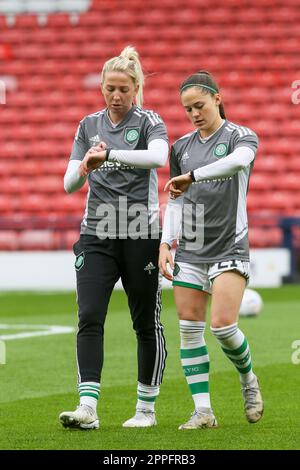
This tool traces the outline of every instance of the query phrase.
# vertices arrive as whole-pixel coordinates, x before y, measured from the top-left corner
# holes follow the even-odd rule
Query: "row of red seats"
[[[41,27],[36,22],[36,18],[32,18],[34,26],[29,29],[20,27],[16,23],[13,28],[8,28],[5,24],[5,18],[0,16],[0,23],[5,31],[6,42],[14,44],[23,44],[22,38],[27,34],[30,43],[35,40],[40,43],[69,42],[82,43],[82,37],[87,38],[91,42],[99,40],[99,34],[104,43],[109,42],[114,42],[118,39],[127,40],[128,31],[121,29],[118,33],[117,39],[115,28],[110,25],[101,29],[101,33],[97,28],[92,28],[79,24],[72,28],[68,27],[53,28],[49,23]],[[246,25],[237,23],[223,26],[221,30],[218,25],[208,22],[201,24],[201,38],[214,40],[217,39],[223,40],[226,33],[226,39],[233,39],[239,42],[247,39],[256,40],[259,38],[281,42],[285,38],[298,37],[300,34],[297,24],[289,22],[284,23],[276,22],[278,23],[257,24],[255,28],[250,28]],[[168,22],[168,28],[162,28],[159,35],[160,40],[171,41],[176,41],[184,35],[185,41],[195,41],[194,31],[186,27],[186,25],[179,22],[175,23]],[[132,39],[139,42],[146,42],[148,37],[155,37],[157,34],[157,26],[154,24],[140,25],[131,32]],[[31,17],[29,16],[24,19],[31,21]],[[56,17],[55,21],[60,20],[60,17]],[[263,51],[265,55],[269,51]],[[20,21],[19,17],[16,21]]]
[[[51,175],[47,170],[43,174],[41,168],[35,168],[35,173],[30,166],[30,173],[25,176],[20,175],[17,167],[14,172],[4,174],[1,180],[1,166],[0,168],[0,195],[11,194],[52,193],[58,194],[64,192],[62,175],[57,173]],[[258,173],[256,170],[251,177],[250,182],[250,190],[251,194],[263,194],[274,191],[287,191],[292,203],[298,199],[300,204],[300,188],[299,184],[300,178],[300,172],[287,173],[283,176],[279,174]],[[167,165],[165,168],[159,171],[159,189],[162,190],[168,178],[169,168]],[[67,166],[67,160],[59,169],[60,171]],[[275,197],[273,193],[272,197]]]
[[[50,48],[52,56],[60,58],[64,56],[69,56],[71,50],[82,46],[82,37],[85,36],[90,43],[98,43],[99,39],[99,31],[85,30],[81,28],[77,28],[67,33],[62,32],[58,33],[49,29],[41,30],[31,33],[24,47],[24,36],[19,30],[13,31],[7,31],[5,38],[5,43],[10,45],[12,58],[13,57],[25,54],[38,54],[42,47]],[[290,68],[292,65],[297,66],[296,58],[278,52],[282,47],[289,33],[288,31],[285,37],[284,33],[281,38],[269,38],[262,41],[266,49],[263,50],[261,43],[256,43],[256,48],[262,53],[258,56],[254,55],[255,51],[255,45],[251,55],[247,52],[237,62],[237,67],[241,69],[255,65],[265,67],[266,65],[265,60],[273,53],[274,55],[270,64],[274,69],[279,68]],[[227,54],[236,59],[240,50],[236,47],[237,38],[228,30],[228,34],[226,31],[226,42],[221,46],[222,50],[226,57],[219,57],[217,62],[225,65],[225,68],[229,68],[231,64],[228,65]],[[161,43],[158,42],[153,52],[154,60],[156,55],[165,55],[172,47],[172,43],[180,37],[180,30],[177,29],[167,37],[160,36]],[[101,47],[98,45],[98,54],[99,60],[105,58],[111,48],[111,42],[115,37],[114,33],[106,29],[106,33],[101,34]],[[138,34],[133,34],[133,40],[139,42],[139,50],[144,53],[149,52],[149,45],[147,40],[151,34],[151,30],[144,29],[141,33],[140,29]],[[187,53],[190,57],[194,52],[199,58],[206,59],[209,51],[200,47],[198,43],[192,37],[185,40],[189,40],[191,46]],[[207,41],[213,38],[211,30],[205,34],[205,30],[201,32],[202,41]],[[184,46],[179,43],[178,55],[185,55]],[[294,43],[289,43],[289,48],[294,50]],[[57,48],[57,52],[52,48],[56,48],[58,40],[61,45]],[[181,33],[185,35],[185,27]]]
[[[247,202],[248,200],[248,210],[250,211],[269,210],[275,212],[284,214],[294,212],[299,214],[300,210],[300,193],[291,191],[276,191],[274,192],[265,190],[265,192],[257,192],[251,191],[248,195]]]
[[[63,232],[56,232],[49,230],[25,230],[20,232],[15,230],[0,230],[0,251],[35,250],[57,250],[61,249],[68,250],[72,249],[73,244],[79,239],[79,229],[77,230],[67,230]]]
[[[25,177],[33,177],[47,175],[62,176],[65,172],[67,167],[68,161],[68,152],[64,158],[56,158],[44,160],[44,159],[37,160],[31,159],[26,160],[24,159],[20,165],[20,161],[16,160],[14,161],[12,158],[0,160],[0,173],[1,177],[7,178],[9,176],[15,176],[17,175]]]
[[[0,177],[7,178],[8,176],[33,177],[40,177],[44,175],[64,176],[68,162],[70,150],[70,146],[68,144],[61,158],[57,158],[57,153],[54,148],[53,154],[48,154],[48,159],[42,159],[46,155],[47,148],[46,143],[44,148],[35,145],[35,152],[37,159],[31,158],[22,160],[21,165],[19,159],[13,159],[13,154],[8,158],[0,159]],[[268,189],[275,187],[279,188],[280,185],[284,186],[286,181],[288,185],[296,185],[297,177],[300,182],[300,157],[294,157],[290,159],[286,159],[279,154],[275,155],[260,155],[256,158],[252,175],[250,181],[251,186],[255,189],[263,189],[264,187]],[[163,168],[158,170],[158,173],[164,175],[168,174],[169,169],[168,165]],[[38,151],[40,147],[44,151]]]
[[[73,21],[74,25],[89,26],[98,26],[100,17],[105,17],[106,21],[117,26],[136,27],[136,24],[142,25],[153,24],[161,25],[167,22],[173,23],[177,22],[181,24],[196,25],[200,21],[204,24],[210,23],[220,25],[236,23],[245,23],[253,25],[262,25],[271,22],[276,22],[280,24],[286,24],[292,17],[296,22],[300,17],[298,5],[288,4],[284,7],[259,7],[255,5],[251,9],[247,4],[247,8],[239,8],[235,6],[231,8],[226,4],[226,8],[220,8],[220,3],[213,9],[214,15],[211,14],[211,8],[207,10],[207,4],[204,8],[198,5],[189,5],[188,9],[186,3],[183,8],[171,8],[161,3],[155,8],[148,9],[146,15],[144,5],[139,2],[135,2],[132,11],[126,3],[126,11],[119,8],[113,11],[105,10],[99,12],[91,11],[80,15]],[[55,15],[47,15],[45,23],[48,27],[60,28],[72,24],[72,18],[67,14],[59,14]],[[39,24],[36,15],[23,15],[15,17],[15,21],[11,22],[12,26],[24,29],[29,29]],[[5,20],[6,18],[2,16],[1,26],[11,24]]]
[[[180,104],[161,103],[162,93],[178,97],[178,84],[197,68],[206,68],[215,74],[224,92],[224,99],[229,119],[242,123],[256,130],[261,140],[251,184],[248,204],[250,216],[263,210],[264,218],[278,214],[293,215],[300,212],[297,176],[300,172],[299,155],[300,149],[299,128],[300,106],[292,105],[293,83],[297,78],[300,29],[296,29],[300,13],[296,0],[287,0],[283,6],[278,0],[263,0],[258,4],[249,5],[245,0],[228,0],[225,7],[219,0],[212,0],[209,11],[204,0],[177,0],[153,1],[150,9],[136,0],[129,0],[124,11],[118,1],[93,1],[92,11],[80,16],[70,29],[70,15],[50,15],[42,26],[37,26],[37,18],[32,15],[16,17],[15,26],[8,28],[0,16],[0,22],[13,59],[5,61],[5,74],[16,78],[17,94],[12,91],[7,92],[7,104],[0,116],[1,133],[0,152],[0,211],[3,216],[11,217],[28,215],[29,220],[44,217],[45,221],[59,217],[82,217],[85,203],[85,191],[69,196],[63,194],[62,180],[78,121],[85,115],[102,107],[97,80],[103,61],[130,42],[136,45],[142,57],[144,67],[149,73],[146,91],[147,107],[154,107],[167,122],[171,142],[191,129]],[[18,231],[17,236],[23,241],[16,247],[33,246],[56,247],[52,233],[44,234],[22,234]],[[269,246],[280,244],[281,232],[270,226],[268,232],[260,226],[250,232],[250,239]],[[169,172],[167,167],[160,171],[159,185],[161,202],[165,202],[169,195],[161,191]],[[201,23],[201,40],[195,39],[195,31],[199,29]],[[150,42],[149,38],[157,38],[157,29],[161,24],[159,40]]]
[[[63,193],[59,194],[56,192],[51,194],[51,198],[47,193],[42,193],[30,194],[26,193],[10,194],[1,194],[0,201],[0,214],[18,213],[55,214],[69,213],[82,215],[85,207],[85,194],[77,193],[70,196]],[[291,191],[261,192],[257,192],[251,191],[248,196],[248,211],[253,212],[265,211],[274,214],[291,215],[300,213],[300,192],[295,193]],[[160,188],[163,204],[168,197],[168,193],[163,193],[163,183]]]
[[[52,160],[61,157],[65,158],[70,155],[74,135],[74,131],[70,130],[68,139],[65,134],[62,136],[63,130],[52,128],[55,133],[53,139],[45,140],[45,135],[37,137],[44,140],[37,141],[28,129],[28,134],[20,130],[19,134],[20,141],[13,141],[13,136],[11,132],[3,135],[0,147],[0,162],[3,158],[6,162],[9,158],[18,160],[26,158],[34,159],[39,158],[46,157]],[[280,172],[287,170],[295,170],[299,169],[300,140],[294,138],[278,140],[275,138],[266,139],[260,140],[259,153],[262,156],[256,160],[256,168],[261,171]],[[171,142],[190,131],[190,127],[185,123],[179,127],[168,125],[168,131]]]
[[[274,74],[280,75],[283,70],[290,75],[300,67],[296,55],[290,54],[274,54],[270,57],[262,56],[257,57],[253,54],[245,53],[241,54],[236,50],[231,55],[229,63],[228,57],[221,55],[209,55],[201,50],[197,44],[194,45],[195,52],[190,51],[177,55],[171,59],[168,55],[163,61],[151,50],[141,51],[140,42],[137,42],[145,70],[155,72],[163,70],[166,74],[168,70],[172,70],[173,79],[177,73],[186,73],[188,68],[193,68],[194,63],[205,64],[205,68],[219,74],[218,78],[221,84],[222,78],[227,76],[233,69],[243,77],[248,71],[252,77],[256,70],[265,71],[270,71]],[[105,60],[110,57],[109,52],[104,45],[98,46],[98,42],[96,39],[96,61],[94,57],[90,58],[90,54],[81,57],[74,61],[74,52],[77,53],[77,46],[73,48],[73,55],[66,60],[62,51],[53,58],[49,57],[45,58],[43,47],[34,45],[34,48],[42,49],[42,59],[39,64],[38,75],[44,75],[59,76],[61,72],[70,73],[68,60],[72,60],[72,75],[76,76],[81,74],[84,75],[88,73],[100,73],[101,66]],[[20,59],[14,56],[13,60],[5,62],[6,74],[15,74],[21,77],[25,77],[29,74],[36,75],[37,71],[35,63],[30,60]],[[257,86],[261,87],[263,84],[259,81],[249,85],[250,88]],[[34,52],[34,49],[30,49],[26,52]],[[277,49],[282,50],[282,45]],[[190,59],[192,61],[190,66],[189,64]],[[284,85],[289,84],[288,80]]]
[[[111,26],[102,28],[100,33],[98,29],[79,24],[72,28],[53,28],[49,23],[42,27],[36,27],[31,29],[24,29],[16,25],[12,28],[6,28],[5,38],[7,43],[16,44],[22,44],[22,36],[27,34],[30,43],[35,41],[41,43],[52,44],[56,42],[69,42],[81,44],[83,36],[92,42],[99,39],[100,34],[104,43],[115,41],[116,37],[115,29]],[[284,38],[299,37],[299,29],[296,24],[290,22],[286,23],[280,22],[274,23],[270,22],[266,24],[258,24],[255,29],[247,27],[247,25],[237,23],[228,25],[224,25],[222,30],[216,25],[211,21],[201,24],[201,38],[205,40],[208,39],[224,39],[224,32],[227,40],[242,40],[250,38],[257,42],[259,37],[267,41],[271,39],[275,42],[280,41]],[[195,41],[195,37],[194,32],[188,29],[185,24],[180,22],[169,22],[168,27],[161,29],[159,36],[160,40],[171,41],[175,41],[184,34],[186,41]],[[138,28],[133,29],[132,33],[132,38],[141,42],[145,42],[147,37],[155,37],[157,34],[157,26],[153,24],[144,25],[140,24]],[[120,30],[117,38],[126,39],[127,31]]]
[[[278,227],[263,228],[261,227],[249,227],[249,244],[251,248],[257,248],[270,247],[281,246],[283,241],[283,235],[282,230]]]
[[[292,85],[296,80],[295,75],[298,70],[293,70],[283,73],[268,71],[254,72],[237,70],[225,72],[217,74],[218,82],[222,84],[222,88],[233,88],[238,85],[238,89],[247,87],[252,88],[256,83],[267,92],[267,88],[271,86],[277,88],[282,86],[290,91],[290,97],[296,89],[292,90]],[[23,75],[17,82],[21,90],[27,90],[33,92],[55,91],[61,88],[66,91],[71,90],[79,92],[80,89],[96,88],[97,82],[93,80],[92,85],[89,85],[86,77],[77,76],[69,73],[58,78],[54,75]],[[147,80],[152,86],[159,89],[170,88],[174,88],[174,91],[178,91],[178,87],[182,80],[197,69],[197,65],[193,65],[187,58],[181,60],[175,59],[172,68],[176,72],[176,65],[182,67],[181,72],[181,78],[168,71],[171,71],[164,60],[165,69],[160,71],[158,75],[153,76]],[[95,74],[96,80],[100,70],[101,67],[86,71],[86,76],[90,74]],[[207,69],[213,72],[215,67],[209,67],[209,64],[204,62]],[[197,61],[199,65],[203,61]],[[276,94],[280,90],[275,90]],[[71,61],[70,67],[73,65]]]
[[[205,64],[205,68],[215,73],[223,87],[252,87],[257,84],[262,87],[279,86],[285,87],[294,82],[297,68],[296,58],[292,61],[285,60],[285,66],[280,59],[276,67],[271,54],[269,58],[265,57],[264,64],[259,64],[255,58],[240,61],[240,55],[244,55],[244,51],[236,51],[235,56],[214,59],[202,54],[198,46],[198,54],[185,56],[183,51],[180,55],[173,47],[168,48],[164,55],[152,53],[151,49],[144,51],[138,47],[140,53],[143,58],[143,67],[152,73],[161,73],[157,79],[163,86],[167,86],[168,80],[165,75],[172,70],[173,74],[182,74],[182,79],[187,75],[192,73],[198,68],[197,64]],[[25,62],[46,60],[55,61],[65,60],[71,62],[77,53],[79,62],[88,58],[94,59],[94,65],[83,71],[79,65],[74,73],[70,74],[72,63],[68,71],[69,76],[60,76],[60,84],[68,89],[77,89],[81,84],[77,72],[81,74],[99,74],[104,61],[115,54],[115,47],[106,51],[96,43],[84,45],[79,49],[75,46],[48,47],[46,56],[44,48],[37,46],[25,46],[15,54],[15,59]],[[45,87],[55,90],[53,79],[58,75],[59,67],[55,75],[53,70],[49,72],[46,67],[40,73],[29,76],[22,73],[21,87],[38,91],[42,89],[40,86],[41,80],[45,81]],[[173,81],[178,83],[178,79],[173,75]],[[127,44],[121,43],[120,48]],[[213,55],[214,51],[206,53]],[[81,87],[85,87],[82,82]]]
[[[14,108],[9,102],[0,115],[0,119],[1,127],[6,125],[9,127],[13,124],[17,124],[25,128],[28,123],[38,124],[45,126],[52,122],[58,123],[57,114],[62,112],[63,116],[59,123],[60,126],[68,126],[72,124],[74,128],[83,117],[98,111],[104,108],[104,104],[101,96],[96,91],[85,100],[84,92],[79,105],[67,93],[59,104],[58,97],[49,98],[49,103],[40,103],[37,98],[33,102],[31,108],[27,103],[27,106],[20,110],[17,99]],[[299,133],[299,127],[298,120],[300,117],[300,107],[290,101],[286,103],[270,105],[270,109],[267,109],[263,116],[255,120],[254,116],[258,114],[258,105],[249,101],[242,104],[240,100],[230,100],[224,92],[223,99],[227,118],[244,126],[250,127],[265,136],[276,134],[276,127],[280,123],[281,134],[280,138]],[[165,119],[166,123],[178,123],[179,125],[189,122],[179,101],[178,91],[175,89],[168,90],[174,97],[173,104],[168,105],[161,101],[161,96],[165,92],[161,91],[160,98],[152,92],[147,95],[144,105],[145,109],[153,109],[157,112]],[[38,125],[35,131],[39,132],[40,127]],[[28,103],[30,102],[30,93],[28,93]]]
[[[18,140],[31,140],[48,138],[51,145],[62,137],[68,139],[74,136],[79,122],[85,115],[82,108],[70,108],[63,111],[65,120],[61,123],[57,123],[57,109],[44,109],[28,109],[21,114],[15,111],[7,110],[0,116],[0,126],[8,126],[3,129],[2,138],[5,140],[10,138],[11,132],[11,125],[21,125],[18,134]],[[244,106],[227,107],[229,116],[233,122],[241,123],[254,129],[261,139],[274,136],[278,129],[278,121],[271,120],[269,114],[269,120],[263,120],[255,121],[253,126],[247,122],[247,118],[251,112],[251,107]],[[186,118],[183,110],[179,105],[172,108],[174,109],[160,108],[160,115],[165,118],[168,123],[167,128],[172,135],[180,135],[182,126],[191,128]],[[300,133],[300,121],[296,120],[287,122],[285,115],[285,120],[279,124],[282,133],[286,138],[293,137],[297,138]]]
[[[99,46],[100,33],[93,43],[77,42],[68,42],[60,44],[54,43],[47,43],[47,54],[48,58],[73,58],[75,50],[79,57],[97,57],[101,60],[107,56],[113,54],[115,47],[111,40],[103,41]],[[277,55],[282,57],[276,67],[276,60],[273,68],[277,68],[283,65],[290,69],[288,56],[283,56],[277,52],[284,46],[286,47],[285,54],[290,54],[297,53],[297,40],[285,38],[280,40],[253,40],[251,53],[253,59],[242,62],[240,67],[244,64],[251,68],[251,65],[263,65],[262,59],[270,58]],[[35,38],[28,38],[29,40],[23,43],[12,45],[12,57],[22,59],[31,58],[39,59],[44,57],[45,48],[45,44],[32,40]],[[153,42],[150,46],[145,37],[143,41],[139,41],[139,51],[141,55],[150,55],[155,58],[156,56],[163,57],[168,57],[174,50],[174,40]],[[224,64],[228,57],[238,59],[242,53],[247,54],[249,59],[249,52],[245,47],[243,43],[237,45],[236,38],[231,39],[223,39],[218,46],[220,55],[219,62]],[[179,42],[177,46],[177,55],[182,56],[191,56],[195,54],[204,58],[214,52],[214,46],[205,42],[205,45],[194,40],[190,42],[187,54],[185,42]],[[260,54],[260,58],[255,58],[255,54]],[[208,40],[203,36],[203,41]],[[228,62],[226,67],[230,68]]]
[[[62,180],[61,175],[64,171],[67,165],[67,160],[61,161],[58,168],[50,167],[45,164],[41,166],[32,162],[28,162],[29,164],[20,170],[20,165],[11,165],[9,163],[5,169],[5,165],[0,165],[0,178],[3,176],[2,180],[0,179],[0,193],[31,192],[54,192],[62,190]],[[250,180],[250,191],[256,191],[283,190],[291,190],[300,191],[299,180],[300,182],[300,171],[291,173],[285,172],[284,176],[279,173],[262,173],[258,172],[256,166]],[[168,173],[170,167],[167,166],[157,172],[162,180]]]
[[[10,123],[18,123],[26,125],[27,122],[46,124],[52,121],[57,122],[57,110],[63,112],[63,116],[59,123],[65,125],[71,122],[76,123],[85,115],[94,113],[105,106],[101,95],[96,90],[87,94],[87,99],[83,91],[80,102],[75,100],[71,93],[65,93],[64,98],[59,103],[59,95],[53,95],[48,102],[41,103],[37,96],[31,101],[32,91],[28,90],[27,106],[22,108],[22,114],[17,104],[21,101],[12,97],[12,104],[10,101],[11,94],[7,98],[7,104],[0,116],[0,120],[1,124],[10,126]],[[253,117],[258,114],[259,105],[253,102],[248,98],[245,103],[232,96],[225,91],[223,94],[223,98],[226,114],[229,120],[237,119],[240,125],[248,126],[256,129],[258,126],[262,132],[266,132],[280,121],[281,135],[290,134],[292,130],[298,131],[298,124],[297,120],[300,116],[300,89],[295,91],[294,95],[290,92],[289,100],[284,103],[276,104],[271,104],[269,108],[264,112],[263,116],[258,115],[256,119]],[[152,91],[146,95],[144,107],[149,109],[153,109],[164,117],[167,121],[188,121],[179,100],[178,89],[174,86],[168,89],[168,93],[174,97],[173,103],[169,105],[163,102],[161,98],[166,91],[161,89],[160,96]],[[74,96],[80,96],[78,88]]]
[[[28,110],[38,107],[44,109],[57,107],[66,108],[91,108],[86,111],[91,112],[104,104],[100,89],[100,74],[88,74],[84,77],[68,76],[62,77],[49,76],[45,77],[41,75],[31,78],[29,73],[26,78],[19,79],[15,76],[11,76],[20,90],[9,90],[9,83],[7,87],[6,110],[17,110],[21,107]],[[173,109],[181,109],[178,90],[181,83],[186,78],[186,74],[179,75],[162,73],[155,77],[146,77],[145,98],[145,105],[164,107],[167,111],[168,105],[162,100],[162,96],[166,91],[173,97],[173,101],[169,106]],[[284,86],[284,88],[274,87],[272,99],[265,111],[270,118],[274,114],[274,119],[285,120],[287,112],[292,117],[299,117],[300,90],[299,82],[295,80]],[[268,91],[267,87],[255,88],[251,87],[247,88],[235,89],[230,85],[223,84],[219,79],[221,93],[226,107],[230,107],[234,112],[234,108],[249,109],[248,116],[253,118],[253,114],[266,98]],[[43,96],[47,91],[47,101]],[[281,115],[278,111],[282,109]]]
[[[46,194],[28,194],[23,194],[13,196],[9,195],[1,195],[0,200],[0,213],[6,215],[12,213],[25,213],[50,215],[57,214],[66,214],[70,213],[78,215],[82,215],[84,211],[86,198],[84,193],[77,193],[70,196],[62,193],[59,195],[51,195],[51,198]]]
[[[49,230],[25,230],[21,231],[11,230],[0,230],[0,250],[52,250],[65,249],[70,250],[79,237],[79,230],[54,231],[47,229]],[[249,243],[252,248],[271,247],[281,246],[283,238],[282,230],[277,227],[262,229],[264,228],[249,228]]]
[[[66,134],[62,135],[64,128],[55,129],[54,126],[51,130],[56,132],[51,140],[45,140],[45,134],[42,136],[38,136],[39,140],[32,134],[32,130],[28,129],[28,133],[22,130],[18,130],[19,134],[19,141],[15,141],[11,132],[3,133],[0,148],[0,161],[11,159],[19,160],[30,159],[38,159],[41,164],[41,158],[46,157],[50,160],[49,165],[52,165],[53,161],[59,157],[65,158],[70,155],[74,134],[74,130],[70,128],[69,136],[67,139]],[[260,158],[256,158],[256,167],[259,171],[274,172],[279,172],[299,170],[300,140],[295,138],[286,139],[266,138],[260,141],[259,152]],[[184,123],[180,126],[176,125],[174,126],[168,125],[168,131],[171,142],[190,131],[188,124]]]

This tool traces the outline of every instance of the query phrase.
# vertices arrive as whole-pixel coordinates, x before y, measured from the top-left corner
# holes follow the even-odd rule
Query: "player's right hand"
[[[79,167],[78,171],[80,176],[86,176],[92,171],[98,168],[104,163],[106,158],[106,154],[105,149],[101,148],[103,143],[106,147],[106,144],[101,142],[100,144],[94,147],[91,147],[87,152]]]
[[[171,199],[175,199],[182,195],[183,192],[185,192],[193,181],[190,172],[189,173],[180,175],[176,177],[174,177],[167,182],[164,188],[164,192],[165,191],[169,190],[170,196]]]
[[[167,279],[171,281],[173,280],[173,278],[168,269],[169,264],[172,270],[174,269],[174,263],[171,251],[169,246],[167,243],[163,243],[160,245],[159,258],[159,269],[161,274]]]

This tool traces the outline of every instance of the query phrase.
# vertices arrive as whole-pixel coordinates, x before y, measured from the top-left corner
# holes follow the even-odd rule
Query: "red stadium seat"
[[[0,251],[15,251],[19,249],[18,234],[16,231],[10,230],[0,230]]]
[[[47,26],[52,29],[52,28],[56,28],[61,29],[70,27],[70,19],[69,15],[65,14],[52,14],[54,15],[49,15],[47,21]],[[55,30],[54,33],[55,35]]]
[[[64,233],[64,240],[63,238],[64,244],[64,248],[70,250],[72,250],[73,246],[78,239],[79,238],[79,234],[78,230],[69,230]]]
[[[39,163],[39,167],[43,175],[49,174],[50,175],[56,175],[60,177],[62,181],[68,165],[69,155],[71,149],[72,148],[68,146],[68,153],[67,153],[60,159],[54,159],[50,161],[43,161]]]
[[[264,194],[263,199],[263,206],[267,209],[273,209],[273,210],[283,214],[285,213],[285,210],[290,209],[295,205],[294,197],[294,193],[292,192],[287,192],[281,191],[283,192],[275,191],[277,192],[272,192]]]
[[[275,247],[281,246],[283,239],[283,235],[281,229],[277,227],[269,228],[249,227],[249,244],[251,248]]]
[[[282,173],[282,169],[285,168],[286,164],[286,159],[280,156],[270,155],[259,155],[255,160],[254,164],[254,168],[256,172],[275,173]]]
[[[260,193],[253,191],[250,190],[247,197],[247,207],[249,212],[258,212],[261,207],[261,204],[264,199],[265,195],[269,193],[266,192],[262,193]]]
[[[57,195],[52,197],[49,203],[49,209],[58,213],[72,214],[83,215],[84,210],[85,206],[85,194],[76,193],[75,194],[69,195],[62,194],[61,196]]]
[[[19,207],[19,211],[24,211],[28,213],[38,214],[42,215],[43,214],[47,214],[48,210],[52,207],[51,201],[48,197],[41,194],[25,194],[20,201]]]
[[[31,32],[31,31],[36,29],[40,26],[38,26],[37,17],[36,15],[29,14],[27,15],[18,15],[16,18],[16,28],[18,28],[18,30],[22,30],[26,31],[27,30]]]
[[[19,240],[19,250],[52,250],[57,248],[57,242],[53,232],[48,230],[27,230],[20,233]]]
[[[296,156],[286,159],[286,169],[290,171],[294,171],[300,173],[300,156],[298,153],[298,156]]]
[[[0,179],[0,187],[1,192],[8,194],[16,194],[27,192],[28,188],[27,187],[27,180],[23,177],[17,177],[13,175],[11,177],[3,179],[2,182]]]
[[[64,192],[63,179],[59,176],[47,176],[43,175],[43,176],[40,175],[36,178],[31,178],[27,184],[31,193],[59,194]]]
[[[9,195],[6,195],[2,193],[0,193],[0,214],[2,215],[0,216],[13,214],[15,207],[15,202],[13,198]]]
[[[25,176],[29,178],[33,176],[40,175],[44,174],[42,172],[40,163],[34,160],[29,159],[31,160],[27,160],[23,161],[22,165],[12,165],[12,173],[14,172],[18,172],[18,174]]]
[[[300,189],[300,183],[299,185],[300,177],[300,173],[287,173],[283,176],[279,174],[273,181],[273,186],[276,190],[299,191]]]
[[[251,191],[264,191],[271,190],[274,186],[274,177],[271,175],[267,173],[259,173],[255,171],[251,174],[249,189]]]

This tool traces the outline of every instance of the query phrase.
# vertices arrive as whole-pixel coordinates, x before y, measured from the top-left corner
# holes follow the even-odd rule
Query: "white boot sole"
[[[77,421],[72,417],[68,415],[60,415],[59,419],[62,425],[66,428],[78,428],[87,430],[88,429],[99,429],[99,420],[96,420],[92,422],[87,424],[85,423],[81,423]]]

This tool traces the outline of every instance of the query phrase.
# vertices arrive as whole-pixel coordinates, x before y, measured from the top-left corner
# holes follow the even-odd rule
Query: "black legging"
[[[131,240],[111,239],[101,240],[91,235],[81,235],[80,239],[74,246],[74,252],[77,258],[76,268],[77,280],[77,298],[79,310],[79,327],[77,337],[77,351],[79,383],[86,382],[99,382],[103,364],[103,336],[105,319],[111,294],[115,284],[120,277],[127,295],[133,326],[136,332],[138,348],[138,381],[146,385],[161,385],[166,357],[165,341],[163,333],[163,327],[160,322],[161,300],[161,290],[159,284],[158,257],[159,247],[159,240],[145,239]]]

